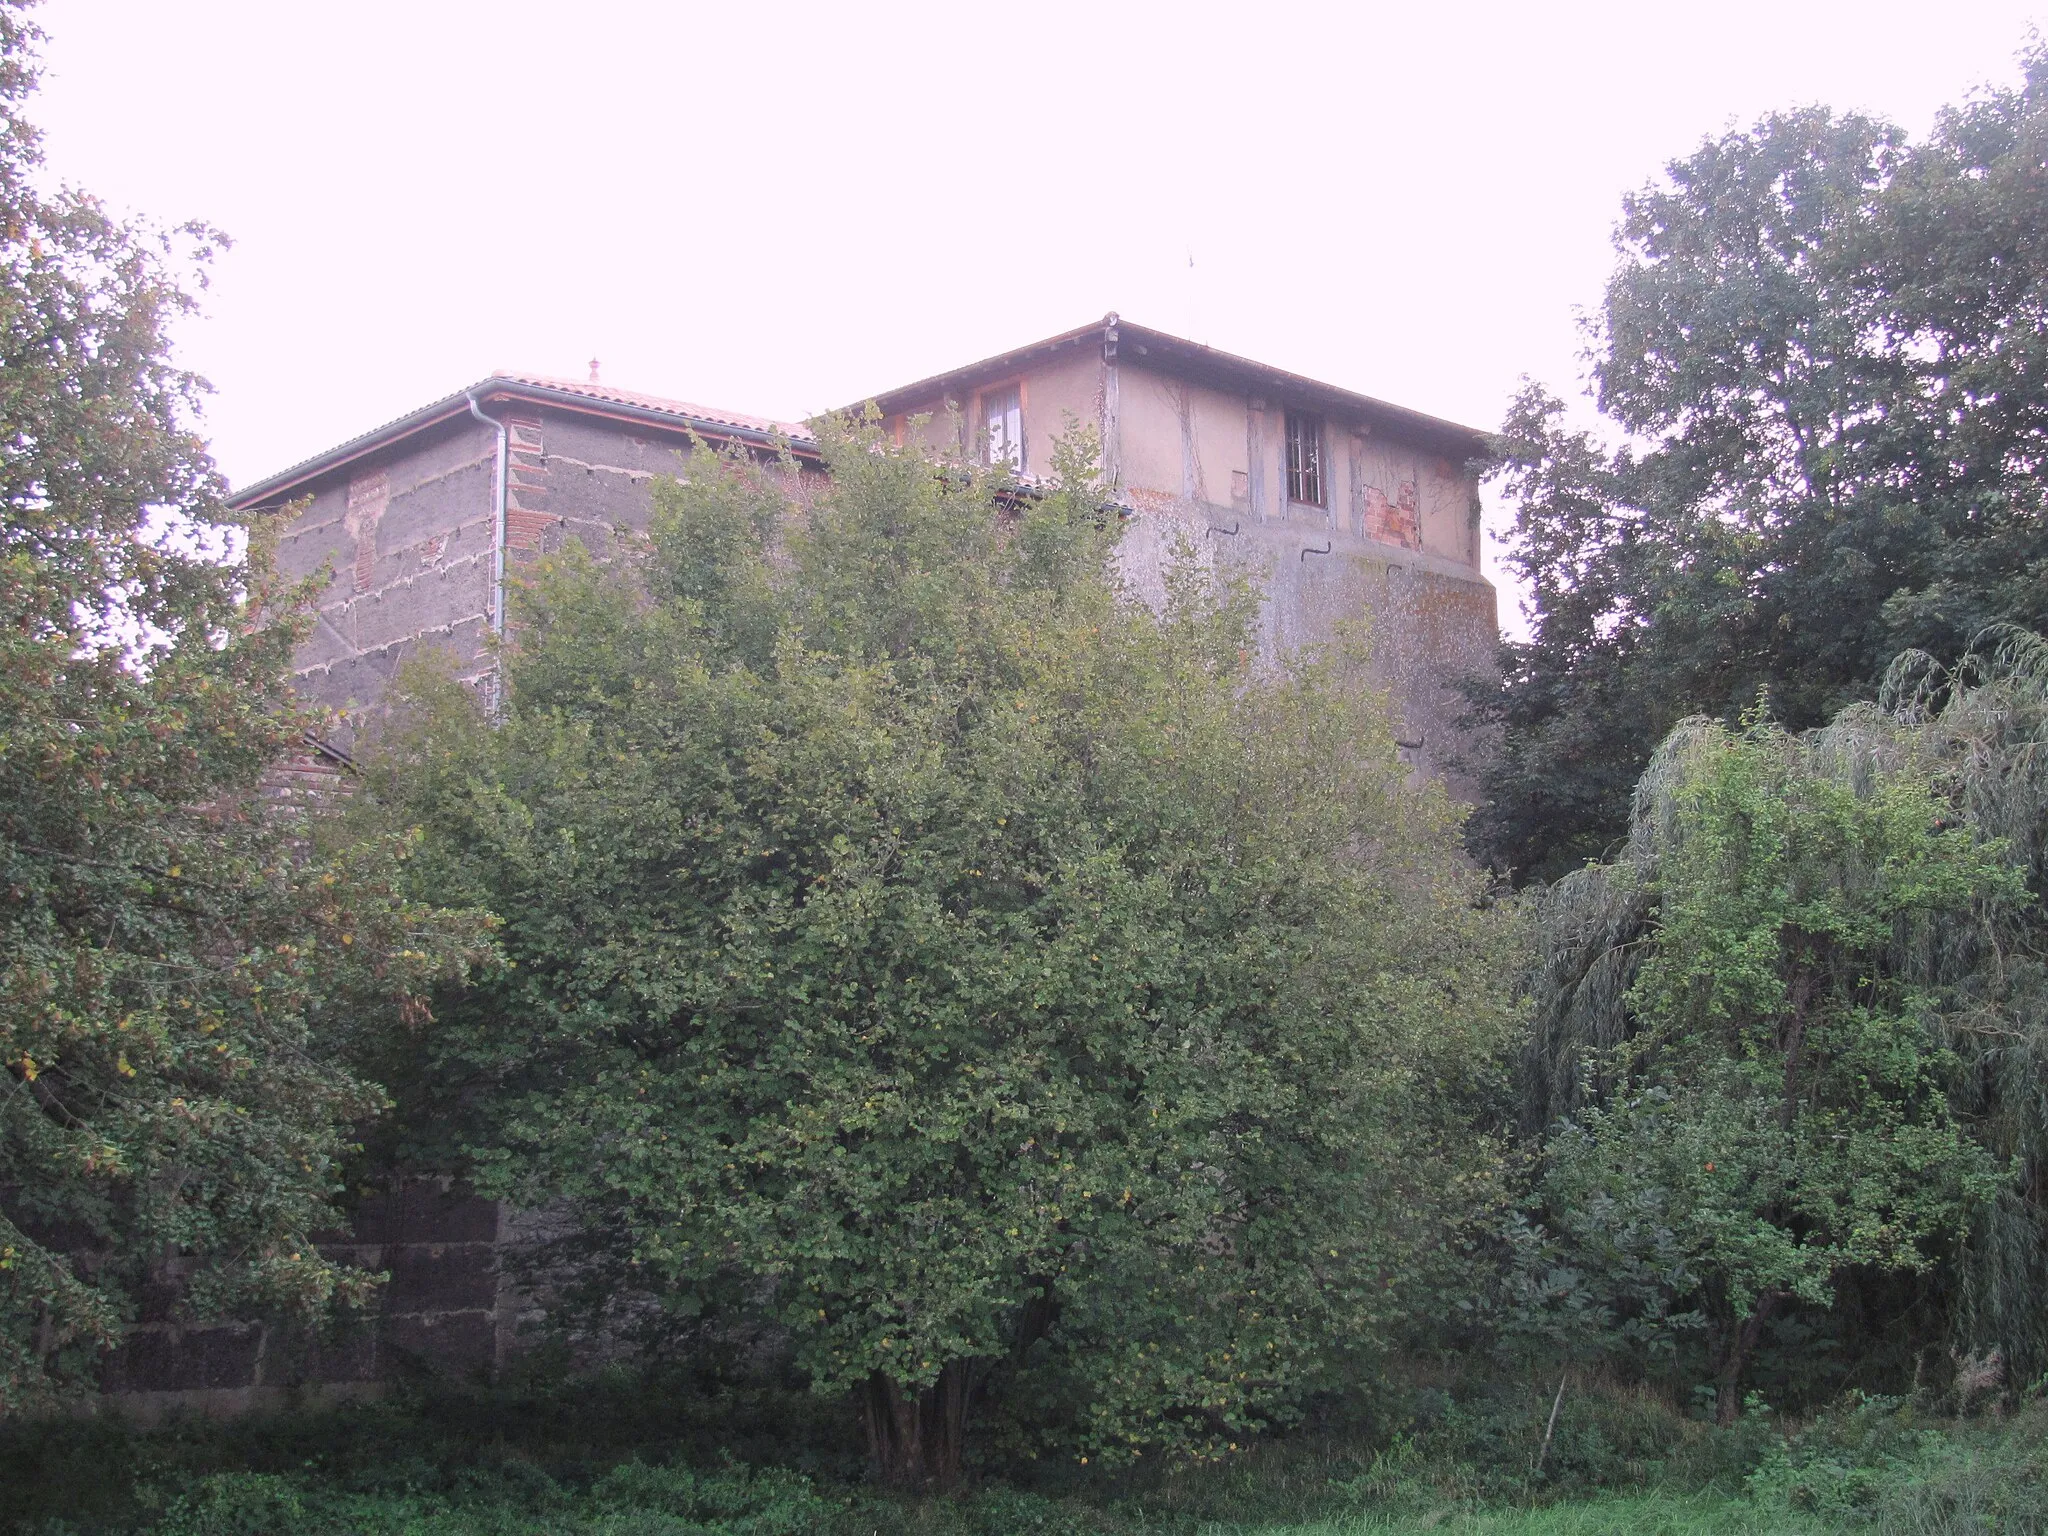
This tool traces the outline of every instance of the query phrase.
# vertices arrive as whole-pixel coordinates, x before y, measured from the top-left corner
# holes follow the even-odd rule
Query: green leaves
[[[449,1011],[438,1077],[482,1111],[469,1141],[487,1189],[525,1203],[568,1201],[614,1277],[678,1315],[758,1309],[781,1325],[818,1392],[863,1394],[879,1457],[896,1476],[944,1475],[970,1402],[995,1391],[1002,1434],[1099,1456],[1224,1446],[1293,1406],[1333,1363],[1332,1338],[1367,1354],[1388,1339],[1411,1290],[1448,1269],[1443,1240],[1492,1171],[1489,1146],[1460,1125],[1453,1088],[1484,1079],[1498,1042],[1497,946],[1439,790],[1408,785],[1382,709],[1339,655],[1266,677],[1240,662],[1245,595],[1183,572],[1163,616],[1118,591],[1084,445],[1063,451],[1057,482],[1028,496],[979,468],[931,463],[847,428],[827,435],[831,482],[699,453],[686,484],[667,485],[646,551],[614,571],[571,555],[529,585],[500,729],[429,707],[377,771],[382,793],[425,829],[419,889],[500,911],[513,970]],[[927,1467],[894,1427],[939,1413]]]
[[[1472,836],[1483,857],[1533,878],[1555,879],[1624,834],[1630,785],[1663,735],[1694,712],[1733,721],[1764,686],[1787,724],[1816,727],[1852,700],[1873,698],[1893,656],[1912,646],[1954,663],[1989,625],[2048,626],[2041,576],[2048,566],[2039,470],[2048,420],[2048,283],[2038,172],[2048,131],[2048,56],[2025,54],[2023,86],[1974,96],[1915,144],[1889,124],[1815,108],[1773,115],[1711,141],[1623,202],[1616,267],[1590,335],[1593,384],[1622,449],[1563,425],[1559,403],[1532,385],[1511,409],[1499,444],[1504,487],[1518,510],[1510,560],[1533,587],[1533,639],[1508,649],[1504,686],[1480,702],[1505,735]]]
[[[1740,734],[1698,721],[1667,745],[1644,795],[1665,797],[1647,891],[1655,907],[1626,1000],[1632,1032],[1603,1067],[1613,1085],[1602,1102],[1583,1109],[1550,1141],[1543,1196],[1554,1227],[1638,1292],[1624,1304],[1675,1317],[1694,1307],[1714,1325],[1724,1409],[1730,1409],[1761,1319],[1781,1300],[1828,1306],[1849,1271],[1922,1271],[1957,1247],[1997,1192],[2002,1170],[1950,1108],[1961,1066],[1944,1038],[1943,995],[1916,960],[1941,928],[1970,926],[1986,904],[2025,900],[2025,887],[1998,847],[1957,822],[1948,799],[1910,757],[1843,774],[1826,737],[1797,738],[1753,715]]]
[[[267,526],[238,530],[245,554],[232,562],[217,473],[185,421],[201,385],[170,363],[164,327],[188,307],[175,240],[113,221],[81,194],[44,200],[30,187],[35,143],[18,110],[34,79],[19,7],[0,5],[0,83],[10,128],[0,150],[0,704],[0,1416],[92,1378],[101,1348],[118,1341],[146,1285],[174,1297],[180,1316],[251,1304],[309,1311],[369,1294],[375,1278],[322,1262],[311,1235],[336,1224],[335,1194],[356,1124],[383,1108],[384,1094],[349,1066],[370,1039],[425,1019],[424,989],[455,977],[483,949],[482,924],[417,905],[398,888],[406,838],[351,839],[328,817],[262,799],[262,770],[305,749],[312,720],[294,702],[286,669],[302,630],[297,594],[274,579]]]

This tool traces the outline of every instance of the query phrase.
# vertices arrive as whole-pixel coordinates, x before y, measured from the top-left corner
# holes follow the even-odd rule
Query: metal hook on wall
[[[1300,552],[1300,558],[1303,562],[1310,555],[1328,555],[1332,553],[1332,545],[1328,543],[1320,549],[1305,546]]]

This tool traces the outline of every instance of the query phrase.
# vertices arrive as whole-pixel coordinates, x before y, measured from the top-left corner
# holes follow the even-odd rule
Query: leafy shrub
[[[1457,1396],[1441,1391],[1418,1391],[1409,1423],[1380,1448],[1360,1475],[1332,1480],[1332,1485],[1352,1507],[1435,1507],[1447,1500],[1463,1503],[1551,1498],[1646,1487],[1738,1487],[1774,1434],[1767,1420],[1753,1419],[1725,1431],[1689,1417],[1653,1391],[1597,1382],[1568,1384],[1547,1452],[1542,1444],[1556,1388],[1532,1382],[1492,1382]]]
[[[654,1466],[636,1461],[619,1465],[599,1479],[590,1490],[591,1501],[601,1510],[645,1512],[681,1517],[709,1536],[800,1536],[830,1519],[839,1506],[819,1495],[808,1477],[778,1469],[752,1470],[733,1466],[709,1472],[678,1466]]]
[[[1801,1433],[1774,1446],[1748,1481],[1756,1504],[1820,1516],[1835,1528],[1866,1528],[1902,1536],[1945,1536],[1949,1533],[1998,1532],[2021,1536],[2048,1531],[2048,1412],[2036,1406],[2009,1420],[1976,1425],[1931,1420],[1900,1399],[1870,1397],[1821,1419]]]
[[[157,1536],[269,1536],[276,1532],[301,1529],[307,1512],[293,1482],[281,1476],[259,1473],[223,1473],[202,1477],[190,1491],[173,1498],[164,1519],[155,1527]]]

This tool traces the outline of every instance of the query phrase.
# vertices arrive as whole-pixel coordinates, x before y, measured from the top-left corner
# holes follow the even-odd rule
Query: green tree
[[[1647,778],[1632,861],[1570,877],[1552,896],[1552,931],[1600,932],[1581,958],[1608,962],[1627,928],[1632,974],[1605,979],[1622,1039],[1577,1061],[1600,1075],[1599,1093],[1550,1137],[1542,1196],[1550,1224],[1591,1272],[1620,1279],[1656,1322],[1706,1324],[1722,1423],[1737,1417],[1746,1367],[1774,1311],[1795,1303],[1827,1308],[1848,1272],[1919,1272],[1954,1254],[1998,1191],[2002,1170],[1951,1105],[1966,1081],[1946,1023],[1958,993],[1931,981],[1923,958],[1989,905],[2025,898],[2023,877],[1956,810],[1954,793],[1911,758],[1843,762],[1841,735],[1793,736],[1752,716],[1740,731],[1694,720],[1665,742]],[[1600,908],[1630,914],[1622,929],[1585,918]]]
[[[2048,621],[2048,532],[2039,471],[2048,442],[2048,229],[2038,179],[2048,132],[2048,51],[2025,56],[2023,83],[1947,110],[1920,144],[1880,121],[1816,109],[1774,116],[1709,142],[1622,204],[1618,265],[1589,333],[1602,434],[1568,427],[1559,401],[1532,385],[1513,406],[1500,441],[1502,481],[1517,512],[1509,557],[1534,592],[1532,640],[1507,648],[1503,685],[1480,701],[1505,741],[1471,831],[1476,851],[1525,877],[1552,879],[1626,835],[1629,788],[1665,732],[1696,711],[1733,721],[1762,686],[1791,727],[1819,726],[1849,701],[1873,698],[1893,656],[1914,646],[1953,663],[1987,624]]]
[[[1463,1115],[1487,1090],[1502,1025],[1494,933],[1441,791],[1408,782],[1381,706],[1334,656],[1270,677],[1249,669],[1251,596],[1182,566],[1160,613],[1118,591],[1109,572],[1115,530],[1079,448],[1062,452],[1056,485],[1032,495],[969,465],[935,465],[858,432],[828,436],[829,484],[698,452],[686,484],[663,484],[643,557],[605,570],[574,548],[522,591],[503,724],[485,731],[454,685],[426,689],[418,719],[388,743],[379,793],[426,832],[416,874],[437,898],[501,911],[511,970],[449,1011],[432,1104],[484,1106],[470,1149],[482,1189],[582,1214],[585,1262],[674,1318],[765,1307],[816,1391],[857,1402],[880,1470],[904,1485],[954,1477],[973,1405],[994,1395],[1025,1448],[1115,1459],[1156,1447],[1219,1452],[1290,1411],[1347,1346],[1368,1358],[1453,1270],[1447,1236],[1492,1176],[1492,1150]]]
[[[403,842],[335,840],[319,820],[257,803],[259,774],[302,743],[311,719],[294,705],[286,670],[303,626],[267,566],[268,530],[249,529],[246,557],[227,561],[219,478],[187,423],[201,385],[170,362],[164,330],[191,306],[180,277],[216,237],[197,227],[165,235],[110,219],[89,196],[38,191],[38,140],[21,113],[34,85],[34,29],[12,2],[0,10],[0,630],[0,1098],[0,1415],[89,1379],[99,1350],[118,1341],[145,1283],[174,1283],[188,1315],[249,1303],[312,1310],[335,1297],[362,1298],[375,1279],[322,1261],[309,1234],[337,1223],[333,1199],[354,1123],[381,1107],[382,1094],[343,1063],[385,1021],[423,1017],[425,988],[458,972],[476,929],[414,904],[396,888]]]

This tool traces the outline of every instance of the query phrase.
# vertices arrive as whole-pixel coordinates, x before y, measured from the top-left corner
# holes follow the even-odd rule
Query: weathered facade
[[[718,448],[735,445],[767,455],[785,446],[801,463],[816,464],[816,444],[805,428],[584,383],[501,373],[245,489],[232,502],[243,510],[306,504],[280,540],[279,563],[288,574],[305,578],[327,570],[314,632],[297,658],[297,676],[308,697],[337,711],[342,745],[365,710],[374,708],[405,661],[439,651],[470,684],[487,688],[494,669],[488,638],[502,626],[504,574],[572,536],[605,555],[623,530],[645,528],[656,476],[679,474],[694,437]]]
[[[1120,548],[1125,578],[1138,593],[1159,599],[1166,567],[1181,551],[1254,573],[1265,591],[1262,637],[1269,656],[1331,639],[1340,624],[1360,626],[1371,639],[1377,670],[1397,705],[1404,751],[1421,769],[1452,780],[1459,679],[1492,666],[1498,638],[1495,593],[1481,571],[1480,501],[1474,461],[1484,448],[1481,433],[1129,323],[1112,314],[1101,322],[880,396],[875,402],[899,441],[918,436],[933,446],[1010,459],[1027,479],[1050,469],[1055,440],[1076,424],[1096,429],[1105,479],[1130,516]]]
[[[1122,322],[1114,317],[874,398],[897,440],[1012,462],[1027,485],[1050,470],[1055,440],[1073,424],[1095,429],[1107,488],[1126,516],[1120,559],[1132,590],[1155,600],[1178,553],[1256,573],[1265,586],[1264,643],[1272,656],[1363,624],[1399,712],[1402,749],[1419,771],[1449,777],[1457,678],[1490,665],[1497,639],[1494,591],[1481,574],[1476,431]],[[436,650],[473,686],[490,688],[507,571],[574,536],[602,555],[649,520],[655,477],[684,473],[695,442],[796,459],[799,474],[821,471],[817,441],[807,428],[585,383],[500,373],[241,491],[240,509],[303,506],[282,539],[281,563],[301,577],[327,570],[316,629],[296,663],[304,692],[336,712],[335,739],[284,776],[295,781],[334,772],[354,730],[407,660]],[[393,1275],[377,1320],[329,1340],[248,1323],[187,1330],[155,1317],[110,1364],[107,1384],[138,1404],[234,1411],[304,1391],[353,1393],[414,1368],[465,1374],[492,1371],[513,1347],[520,1298],[503,1273],[507,1245],[525,1241],[502,1210],[439,1183],[399,1178],[363,1205],[331,1250]]]
[[[1490,666],[1497,637],[1495,594],[1481,572],[1476,431],[1108,317],[1101,322],[874,397],[891,433],[948,450],[1010,458],[1028,483],[1048,471],[1056,438],[1075,424],[1095,429],[1107,488],[1128,515],[1121,552],[1125,576],[1138,593],[1155,598],[1176,550],[1255,572],[1266,592],[1264,639],[1271,655],[1328,639],[1341,623],[1364,625],[1399,712],[1404,749],[1422,770],[1450,777],[1458,677]],[[804,426],[645,396],[599,384],[499,374],[240,492],[237,507],[277,507],[309,499],[282,540],[281,561],[295,575],[331,571],[298,672],[307,694],[351,720],[378,703],[399,665],[426,650],[444,651],[461,677],[487,687],[493,668],[487,637],[502,623],[504,571],[571,535],[606,553],[624,531],[645,527],[655,476],[683,473],[692,438],[818,464],[816,441]]]

